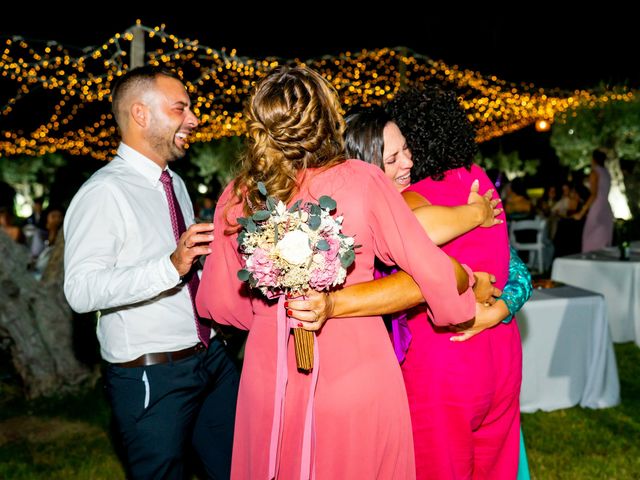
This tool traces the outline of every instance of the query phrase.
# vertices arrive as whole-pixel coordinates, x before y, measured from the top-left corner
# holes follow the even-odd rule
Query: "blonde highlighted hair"
[[[344,160],[344,145],[343,141],[344,121],[339,109],[339,100],[331,84],[313,70],[300,66],[296,67],[280,66],[259,82],[246,108],[248,135],[245,151],[241,159],[241,167],[234,184],[235,204],[242,202],[245,215],[256,209],[262,208],[264,201],[257,188],[258,181],[264,183],[270,195],[286,203],[294,196],[298,189],[298,174],[309,168],[328,168]]]

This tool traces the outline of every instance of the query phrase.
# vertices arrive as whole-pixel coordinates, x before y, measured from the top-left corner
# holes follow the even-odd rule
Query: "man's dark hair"
[[[174,71],[154,66],[142,66],[130,70],[116,81],[112,90],[112,111],[117,124],[121,126],[126,118],[125,103],[125,99],[133,92],[138,90],[143,91],[153,87],[156,78],[161,75],[182,81]]]

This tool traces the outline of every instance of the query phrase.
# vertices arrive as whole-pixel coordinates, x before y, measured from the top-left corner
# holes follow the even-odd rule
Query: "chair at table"
[[[542,218],[538,218],[531,220],[526,220],[512,221],[509,228],[510,242],[513,247],[518,251],[525,251],[529,252],[529,258],[527,264],[530,268],[537,263],[537,268],[540,273],[545,272],[544,260],[544,256],[543,252],[545,247],[544,239],[546,224],[546,219]],[[529,234],[536,237],[534,241],[525,242],[521,237],[526,235],[526,232],[534,232]],[[520,235],[515,233],[520,231]],[[522,239],[518,240],[519,236]]]

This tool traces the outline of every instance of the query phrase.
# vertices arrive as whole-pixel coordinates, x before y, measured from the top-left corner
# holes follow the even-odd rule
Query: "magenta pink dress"
[[[249,330],[239,392],[232,464],[232,479],[262,480],[277,475],[278,479],[316,478],[321,480],[346,479],[413,479],[415,475],[410,417],[405,389],[400,369],[381,317],[329,319],[317,337],[320,357],[316,366],[318,378],[313,401],[313,440],[310,455],[302,448],[311,377],[296,370],[293,340],[289,341],[286,361],[288,376],[278,445],[271,443],[276,395],[278,343],[277,305],[267,301],[258,293],[250,295],[235,274],[243,265],[237,250],[236,235],[225,235],[224,210],[232,192],[228,186],[220,199],[214,220],[216,234],[211,254],[207,259],[197,299],[199,314],[222,323]],[[308,172],[296,197],[316,201],[322,195],[329,195],[337,201],[337,213],[344,216],[343,232],[356,238],[361,246],[346,281],[346,285],[372,280],[375,256],[388,265],[396,264],[413,276],[429,302],[438,322],[444,324],[473,317],[475,305],[471,289],[459,296],[450,261],[427,237],[415,217],[380,169],[357,160],[349,160],[333,168]],[[240,205],[235,205],[228,211],[228,219],[242,216]],[[272,472],[270,452],[275,452],[276,471]],[[310,474],[301,474],[311,464]]]
[[[502,323],[462,343],[454,343],[448,339],[454,334],[439,329],[428,321],[425,312],[409,317],[408,322],[412,338],[402,369],[410,405],[416,456],[417,479],[515,479],[518,466],[519,440],[519,395],[521,380],[521,343],[516,322]],[[442,246],[443,251],[475,270],[493,273],[497,277],[496,287],[503,288],[508,278],[509,250],[506,223],[489,228],[477,228]],[[448,171],[443,181],[423,180],[407,188],[420,194],[435,205],[455,206],[466,203],[470,186],[475,178],[480,180],[480,192],[495,188],[480,166],[473,165],[471,171],[461,168]]]

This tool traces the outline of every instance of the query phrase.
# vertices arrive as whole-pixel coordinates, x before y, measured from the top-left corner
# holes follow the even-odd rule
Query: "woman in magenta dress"
[[[416,453],[417,478],[458,479],[508,479],[516,477],[518,465],[520,416],[519,411],[519,396],[521,380],[521,344],[516,322],[502,323],[462,343],[451,342],[453,333],[429,322],[424,311],[408,320],[412,336],[411,344],[402,368],[410,404]],[[427,202],[437,205],[458,205],[464,202],[469,184],[479,178],[481,191],[494,187],[483,170],[472,163],[476,151],[475,132],[453,94],[434,89],[400,93],[390,104],[390,113],[404,134],[413,156],[414,172],[420,180],[405,190],[405,196],[415,207]],[[441,247],[444,251],[477,270],[492,272],[496,277],[496,286],[502,290],[508,278],[509,250],[506,223],[487,229],[474,229]]]
[[[438,324],[460,323],[474,317],[475,303],[466,272],[430,242],[419,223],[379,168],[357,161],[343,160],[343,122],[334,90],[317,73],[305,68],[280,67],[258,84],[248,106],[249,141],[240,175],[222,194],[213,220],[217,233],[204,272],[197,298],[199,314],[222,323],[249,330],[239,394],[232,464],[232,479],[304,478],[331,479],[412,479],[415,475],[410,418],[402,376],[381,317],[329,319],[317,335],[319,355],[317,385],[310,395],[311,376],[297,372],[292,341],[288,344],[286,392],[276,392],[277,323],[276,303],[247,291],[236,275],[243,264],[238,252],[236,219],[261,206],[256,182],[263,181],[271,194],[290,204],[299,199],[316,200],[323,194],[336,199],[338,213],[344,217],[343,233],[355,237],[361,246],[345,285],[372,280],[374,257],[389,265],[396,264],[413,277],[428,303]],[[313,416],[311,428],[304,422],[310,410]],[[284,403],[275,405],[279,393],[284,393]],[[311,437],[311,449],[303,448]]]
[[[614,218],[608,198],[611,182],[611,177],[605,166],[606,154],[600,150],[595,150],[592,155],[590,181],[590,195],[581,210],[573,216],[577,221],[587,215],[582,234],[582,252],[587,252],[602,249],[612,244]]]

